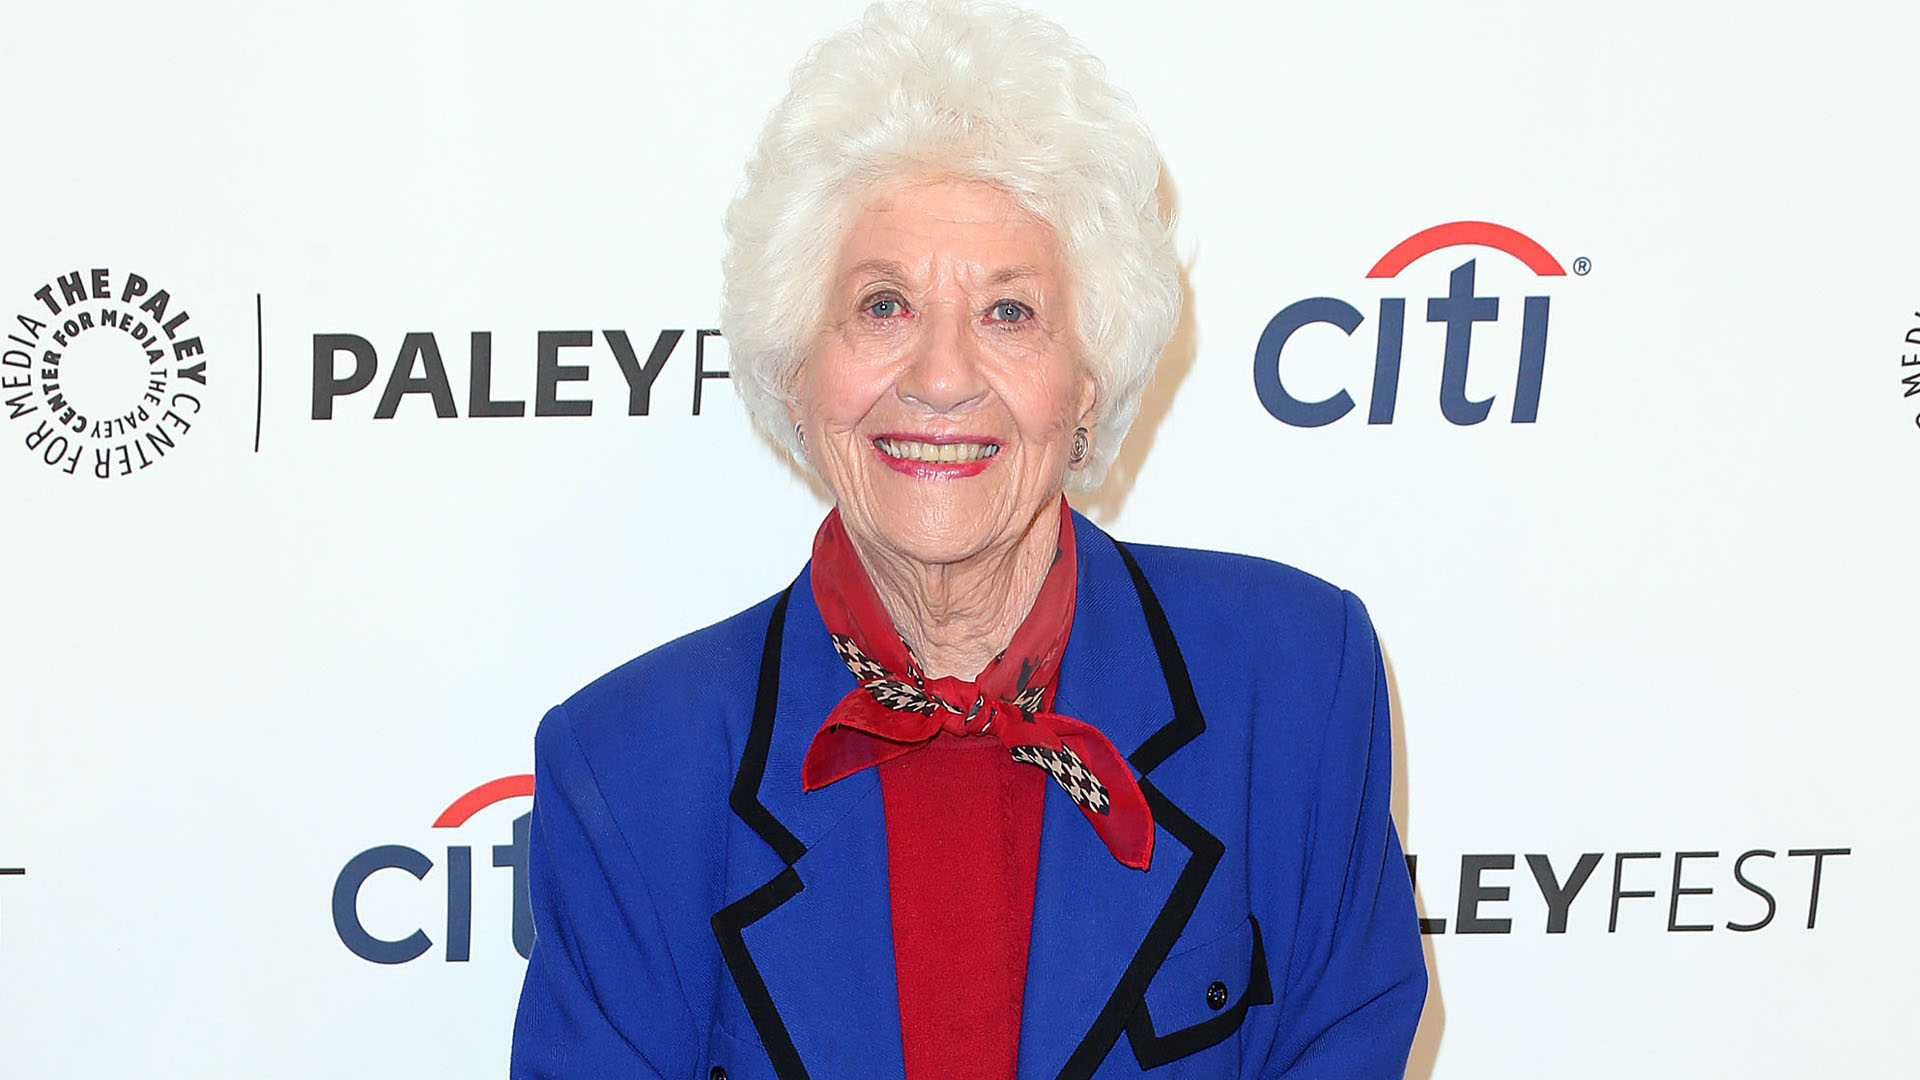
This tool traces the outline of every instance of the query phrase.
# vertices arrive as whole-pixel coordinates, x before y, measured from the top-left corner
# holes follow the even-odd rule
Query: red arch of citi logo
[[[1290,426],[1312,428],[1334,423],[1356,408],[1353,397],[1346,387],[1320,400],[1303,400],[1286,388],[1281,371],[1282,352],[1295,332],[1313,324],[1329,324],[1351,337],[1366,317],[1346,300],[1322,296],[1297,301],[1280,310],[1266,325],[1253,351],[1253,381],[1260,403],[1271,415]],[[1470,258],[1450,272],[1448,294],[1427,299],[1425,320],[1446,325],[1439,395],[1440,412],[1452,424],[1469,427],[1487,419],[1495,398],[1469,399],[1466,388],[1474,325],[1499,319],[1500,299],[1475,295],[1476,259]],[[1393,279],[1415,261],[1435,251],[1462,246],[1489,248],[1512,256],[1542,278],[1563,278],[1567,271],[1540,243],[1513,228],[1485,221],[1455,221],[1420,230],[1393,246],[1366,274],[1367,279]],[[1395,417],[1405,332],[1406,297],[1382,297],[1379,306],[1368,424],[1390,424]],[[1547,347],[1550,297],[1543,295],[1524,297],[1519,360],[1514,387],[1511,423],[1534,423],[1538,418]]]
[[[1425,255],[1444,248],[1470,245],[1488,247],[1512,255],[1540,277],[1565,276],[1565,269],[1547,250],[1528,236],[1506,226],[1480,221],[1460,221],[1435,226],[1419,231],[1393,247],[1366,273],[1368,278],[1394,278],[1410,264]]]
[[[432,823],[432,828],[457,828],[481,810],[498,802],[514,797],[531,797],[534,792],[534,778],[532,774],[520,774],[496,779],[479,785],[454,800]]]
[[[379,938],[366,928],[359,913],[359,895],[367,879],[381,870],[398,869],[423,882],[436,865],[425,852],[399,843],[372,847],[350,858],[337,876],[332,893],[332,913],[335,930],[343,944],[357,956],[377,964],[402,964],[421,957],[434,943],[422,928],[399,938]],[[473,870],[471,845],[451,844],[446,847],[445,890],[445,960],[465,963],[471,955]],[[492,866],[512,871],[512,942],[517,953],[524,958],[530,954],[533,932],[527,882],[527,845],[530,826],[530,814],[522,813],[512,822],[510,843],[492,845]],[[482,810],[502,801],[533,796],[534,776],[519,773],[482,783],[453,800],[431,823],[434,829],[460,828]]]

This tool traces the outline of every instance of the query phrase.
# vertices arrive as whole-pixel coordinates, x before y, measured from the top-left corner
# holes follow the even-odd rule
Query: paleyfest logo
[[[142,471],[164,457],[191,429],[200,411],[207,378],[202,339],[185,331],[191,316],[171,293],[140,273],[97,268],[64,274],[38,288],[12,319],[0,356],[0,403],[33,457],[57,472],[106,480]]]
[[[1804,911],[1804,930],[1816,929],[1824,879],[1831,861],[1853,854],[1851,846],[1697,850],[1588,852],[1574,858],[1538,853],[1524,854],[1524,865],[1536,888],[1519,885],[1517,852],[1461,854],[1449,921],[1445,882],[1418,875],[1422,865],[1413,853],[1406,856],[1409,874],[1421,888],[1422,910],[1437,913],[1419,919],[1424,934],[1514,934],[1517,914],[1524,912],[1521,931],[1567,934],[1570,918],[1586,931],[1596,933],[1604,911],[1605,933],[1615,934],[1623,928],[1672,932],[1759,931],[1774,925],[1797,926]]]
[[[1260,403],[1273,417],[1293,427],[1314,428],[1338,422],[1356,408],[1354,379],[1315,370],[1310,358],[1285,358],[1289,342],[1308,327],[1327,325],[1352,338],[1367,316],[1348,300],[1322,296],[1295,301],[1272,316],[1254,349],[1253,381]],[[1478,258],[1470,258],[1451,269],[1445,294],[1426,298],[1423,310],[1416,301],[1414,319],[1444,325],[1444,343],[1440,349],[1438,404],[1441,415],[1454,426],[1473,426],[1490,418],[1497,393],[1475,399],[1468,388],[1476,324],[1513,321],[1513,304],[1477,292]],[[1477,247],[1505,253],[1541,279],[1565,278],[1567,271],[1540,243],[1509,227],[1483,221],[1458,221],[1422,229],[1393,247],[1366,273],[1369,280],[1392,280],[1423,256],[1455,247]],[[1518,359],[1482,361],[1514,372],[1507,419],[1516,424],[1533,424],[1538,419],[1546,361],[1551,297],[1531,294],[1520,299]],[[1408,297],[1383,295],[1378,302],[1366,422],[1374,426],[1394,422],[1401,387],[1403,353],[1408,335]],[[1573,261],[1573,274],[1586,275],[1591,264],[1584,257]],[[1295,353],[1316,350],[1319,342],[1295,344]],[[1348,363],[1316,365],[1345,372]],[[1411,363],[1425,366],[1429,358],[1417,355]],[[1484,373],[1475,384],[1490,385]],[[1335,348],[1343,357],[1353,350]],[[1323,393],[1329,381],[1337,388]]]
[[[341,942],[358,957],[379,964],[403,964],[425,955],[434,943],[424,925],[444,925],[444,959],[450,963],[470,960],[473,916],[473,845],[461,843],[445,847],[444,881],[445,917],[427,924],[422,908],[432,907],[431,889],[407,890],[397,905],[408,912],[403,933],[385,937],[369,928],[362,912],[362,894],[370,879],[384,871],[400,871],[423,883],[436,867],[430,855],[408,845],[383,843],[350,858],[336,876],[331,902],[333,922]],[[492,867],[510,870],[512,894],[512,944],[521,958],[529,957],[534,935],[527,878],[530,813],[523,812],[511,822],[510,842],[491,846]],[[523,773],[482,783],[455,799],[431,822],[434,829],[457,830],[486,808],[505,800],[532,797],[534,776]]]

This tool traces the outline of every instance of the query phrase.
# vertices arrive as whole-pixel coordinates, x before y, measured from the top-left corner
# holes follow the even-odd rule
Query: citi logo
[[[431,856],[407,845],[387,844],[367,849],[349,859],[336,878],[332,894],[332,916],[338,938],[355,956],[379,964],[403,964],[425,955],[434,943],[418,921],[424,890],[404,890],[396,900],[386,888],[378,926],[395,920],[395,909],[411,913],[397,918],[414,920],[411,930],[396,937],[378,936],[363,919],[363,893],[370,879],[387,870],[400,870],[423,882],[436,867]],[[470,960],[473,917],[473,847],[468,844],[448,844],[445,849],[444,960],[464,963]],[[510,842],[491,846],[492,867],[510,870],[512,895],[512,946],[523,959],[529,956],[534,937],[527,878],[530,813],[522,813],[512,821]],[[477,786],[453,801],[432,823],[434,829],[459,829],[479,812],[503,800],[532,797],[534,776],[528,774],[503,777]]]
[[[1253,380],[1260,403],[1273,417],[1291,426],[1310,428],[1333,424],[1357,408],[1347,385],[1315,399],[1300,387],[1325,382],[1302,379],[1283,363],[1283,355],[1295,333],[1315,324],[1333,325],[1350,338],[1366,319],[1352,303],[1332,297],[1315,297],[1291,303],[1269,320],[1254,349]],[[1470,258],[1450,271],[1446,295],[1426,299],[1425,321],[1445,325],[1437,403],[1443,417],[1456,426],[1476,425],[1489,418],[1498,393],[1475,400],[1468,392],[1468,377],[1476,324],[1500,321],[1503,304],[1498,297],[1476,295],[1477,258]],[[1411,235],[1382,256],[1366,275],[1370,279],[1393,279],[1414,262],[1436,251],[1463,246],[1486,247],[1513,257],[1539,278],[1565,277],[1567,271],[1543,246],[1516,230],[1490,222],[1462,221],[1434,226]],[[1512,423],[1534,423],[1538,417],[1546,359],[1551,301],[1547,295],[1529,295],[1521,301],[1519,342],[1508,417]],[[1396,416],[1406,335],[1406,297],[1386,296],[1379,300],[1367,423],[1390,424]],[[1573,272],[1584,275],[1590,264],[1576,259]]]

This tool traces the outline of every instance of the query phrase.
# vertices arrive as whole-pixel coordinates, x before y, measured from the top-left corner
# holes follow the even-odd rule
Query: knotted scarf
[[[923,747],[940,733],[999,739],[1014,760],[1046,771],[1089,821],[1113,856],[1125,866],[1147,869],[1155,833],[1151,814],[1129,766],[1103,733],[1078,719],[1052,712],[1057,675],[1073,620],[1077,572],[1072,523],[1063,499],[1056,553],[1030,612],[1007,645],[972,682],[952,677],[927,678],[884,609],[835,509],[816,533],[811,572],[813,595],[837,652],[859,684],[828,712],[801,765],[803,785],[808,792]]]

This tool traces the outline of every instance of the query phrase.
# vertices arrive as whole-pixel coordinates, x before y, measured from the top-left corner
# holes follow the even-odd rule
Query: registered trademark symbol
[[[1572,265],[1573,273],[1578,276],[1584,276],[1590,273],[1592,266],[1591,260],[1583,256],[1575,259]]]

